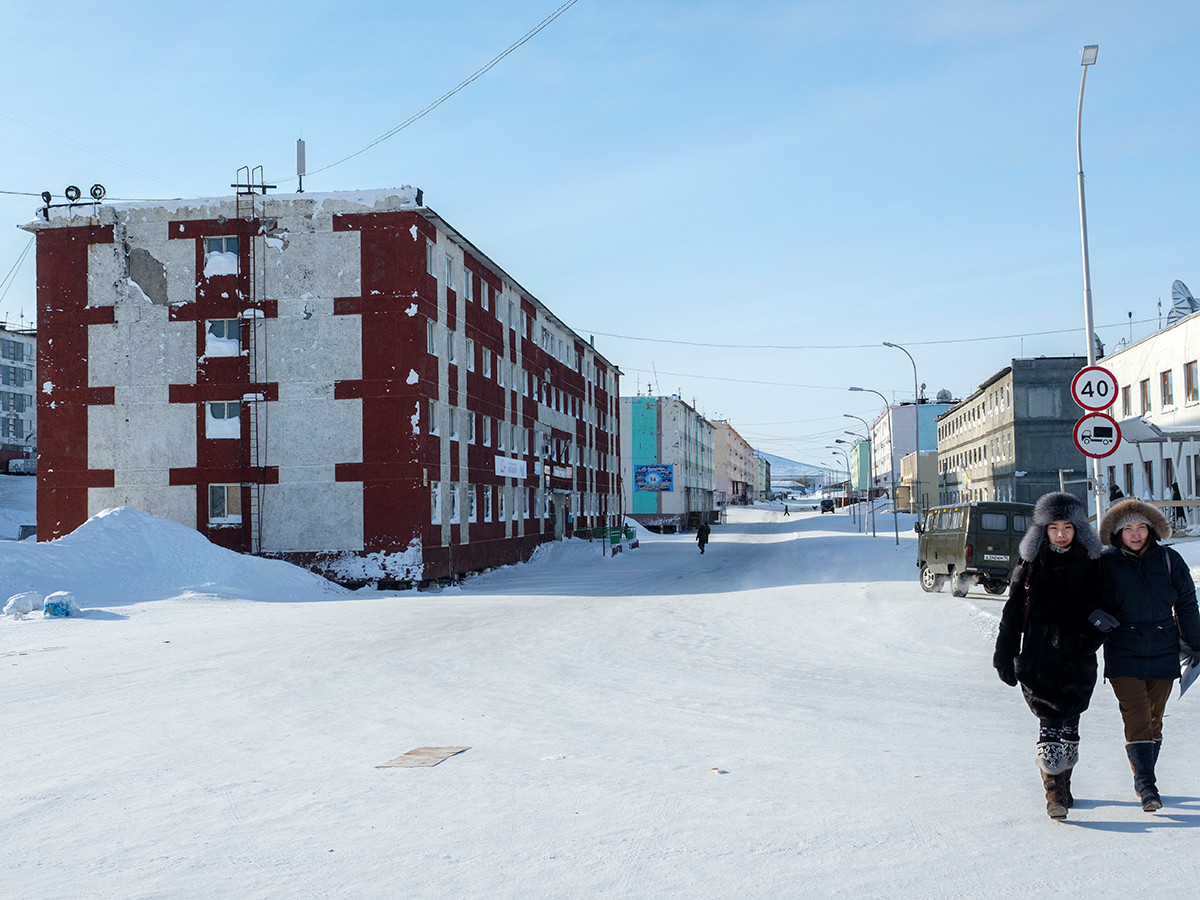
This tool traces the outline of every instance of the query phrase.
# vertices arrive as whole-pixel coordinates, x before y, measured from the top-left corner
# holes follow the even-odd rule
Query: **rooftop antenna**
[[[303,179],[306,169],[305,144],[304,139],[297,139],[296,146],[296,168],[299,184],[297,192],[302,194],[303,190]]]
[[[652,359],[652,371],[654,375],[654,389],[656,394],[660,392],[659,383],[655,364]]]

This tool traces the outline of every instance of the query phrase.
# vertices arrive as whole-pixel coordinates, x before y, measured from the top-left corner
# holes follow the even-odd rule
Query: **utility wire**
[[[851,350],[872,349],[880,347],[880,343],[850,345],[782,345],[730,344],[688,341],[608,333],[583,327],[576,332],[626,340],[700,347],[726,349],[767,350]],[[990,341],[1074,333],[1082,329],[1075,327],[1063,329],[989,336],[922,341],[904,340],[904,346],[926,346]],[[1128,327],[1129,321],[1097,326],[1096,329],[1105,328]],[[1138,325],[1157,321],[1151,318],[1133,322]]]
[[[346,161],[362,153],[398,133],[431,112],[447,100],[481,77],[506,57],[527,42],[575,4],[579,0],[567,0],[532,29],[453,88],[391,129],[357,150],[319,168],[307,171],[304,175],[309,176],[322,172]],[[277,184],[296,180],[297,176],[291,176],[280,179],[271,179]]]
[[[29,252],[34,243],[35,238],[31,237],[14,264],[5,277],[0,283],[0,302],[2,302],[8,291],[15,281],[15,277],[19,269]]]
[[[187,193],[187,189],[163,179],[80,142],[68,136],[40,124],[4,107],[0,107],[0,115],[68,145],[157,182]],[[39,192],[31,196],[41,196]],[[4,193],[18,193],[5,191]]]

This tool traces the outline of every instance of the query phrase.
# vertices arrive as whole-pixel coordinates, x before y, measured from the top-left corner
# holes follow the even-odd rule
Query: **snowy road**
[[[1150,817],[1134,802],[1112,693],[1102,684],[1084,723],[1077,806],[1065,824],[1048,820],[1033,762],[1034,718],[990,670],[991,645],[1001,600],[974,591],[966,601],[919,591],[910,518],[901,518],[900,548],[882,515],[878,537],[859,535],[847,517],[739,509],[701,557],[690,535],[655,538],[610,561],[592,544],[553,545],[529,565],[498,570],[441,593],[280,594],[275,574],[246,578],[244,600],[169,599],[109,606],[73,620],[0,619],[0,661],[7,671],[0,759],[8,775],[0,789],[1,894],[20,898],[125,897],[1022,897],[1041,891],[1110,895],[1188,889],[1196,880],[1195,827],[1200,825],[1200,778],[1186,744],[1200,736],[1194,697],[1171,702],[1160,776],[1167,808]],[[375,765],[418,746],[471,746],[434,769],[374,769]]]

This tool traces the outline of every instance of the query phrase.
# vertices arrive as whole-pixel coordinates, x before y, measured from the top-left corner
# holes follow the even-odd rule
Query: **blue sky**
[[[1200,8],[1190,3],[1044,2],[681,2],[580,0],[535,37],[433,112],[380,145],[304,180],[309,192],[417,185],[432,206],[624,371],[623,391],[678,392],[711,417],[728,418],[757,448],[812,464],[834,461],[826,446],[846,429],[845,412],[873,419],[883,401],[846,390],[857,384],[902,400],[912,397],[912,366],[884,340],[907,346],[931,395],[943,388],[963,397],[1015,356],[1082,354],[1085,346],[1075,144],[1081,45],[1101,45],[1087,83],[1082,130],[1095,320],[1106,344],[1152,332],[1177,277],[1200,289],[1195,244]],[[561,0],[442,3],[217,3],[8,4],[0,57],[1,191],[34,192],[102,182],[113,199],[226,194],[239,166],[259,164],[291,192],[296,137],[305,138],[310,171],[355,151],[445,93],[554,11]],[[9,272],[30,238],[15,226],[31,219],[37,198],[0,193],[0,277]],[[34,315],[34,265],[29,258],[0,302],[0,319]]]

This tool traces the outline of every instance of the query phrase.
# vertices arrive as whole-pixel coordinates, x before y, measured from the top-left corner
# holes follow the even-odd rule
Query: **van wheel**
[[[922,589],[926,592],[937,592],[942,591],[947,576],[933,573],[927,565],[922,565],[920,572],[920,582]]]
[[[995,595],[999,595],[1004,593],[1007,587],[1007,585],[1001,582],[995,581],[989,581],[984,584],[984,587],[987,593]]]
[[[968,596],[969,584],[965,579],[961,577],[957,571],[952,571],[950,575],[950,580],[951,594],[955,597],[962,598]]]

